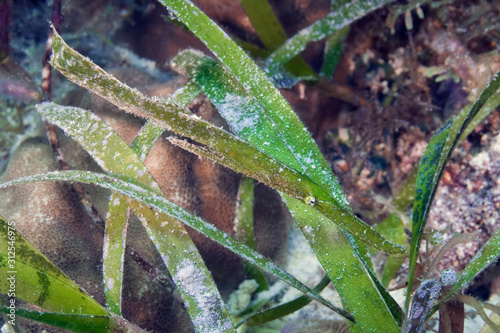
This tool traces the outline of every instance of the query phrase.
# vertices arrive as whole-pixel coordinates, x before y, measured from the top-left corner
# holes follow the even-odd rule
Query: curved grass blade
[[[270,5],[267,0],[240,0],[240,2],[262,43],[266,49],[273,51],[285,42],[288,37]],[[317,76],[313,69],[309,66],[305,60],[299,55],[288,62],[285,67],[288,70],[295,75],[301,77],[313,77]]]
[[[497,90],[500,86],[500,72],[498,72],[488,86],[483,91],[475,103],[462,109],[459,114],[445,123],[431,139],[425,151],[420,163],[416,184],[416,193],[413,208],[412,237],[410,252],[410,256],[408,282],[407,293],[405,303],[405,312],[408,312],[417,258],[420,247],[422,237],[430,208],[445,166],[450,157],[453,150],[462,134],[466,129],[472,120],[489,99]]]
[[[265,257],[239,242],[226,233],[218,229],[211,224],[198,217],[193,215],[181,208],[170,202],[150,188],[146,188],[140,185],[129,182],[128,180],[117,177],[85,171],[71,170],[73,171],[61,171],[51,172],[39,175],[26,176],[15,180],[0,184],[0,188],[4,188],[13,185],[38,181],[51,181],[55,180],[80,182],[84,183],[93,184],[118,192],[130,198],[129,204],[135,200],[139,201],[156,209],[192,228],[239,255],[242,259],[266,273],[275,276],[291,286],[303,292],[324,305],[340,313],[346,313],[342,310],[337,308],[320,296],[313,293],[309,288]]]
[[[295,133],[300,137],[304,135],[310,139],[309,143],[313,144],[312,155],[302,155],[299,151],[295,151],[295,156],[307,157],[307,162],[314,161],[314,150],[321,156],[321,164],[311,163],[309,169],[314,171],[318,181],[320,177],[324,182],[314,182],[309,177],[289,168],[233,135],[194,116],[187,114],[175,104],[146,97],[134,89],[130,88],[109,75],[103,70],[66,45],[55,31],[53,37],[53,54],[52,65],[69,79],[99,95],[124,110],[154,122],[158,125],[206,145],[212,149],[212,153],[207,155],[221,164],[262,182],[269,186],[280,190],[295,198],[303,200],[313,197],[320,202],[325,202],[326,211],[331,219],[360,239],[385,252],[392,253],[404,253],[405,249],[388,242],[381,236],[351,213],[349,219],[338,219],[345,211],[350,212],[350,208],[330,167],[314,142],[300,122],[300,131]],[[43,103],[37,108],[42,112],[46,110],[50,111],[49,104]],[[318,184],[325,186],[326,190]],[[214,159],[215,154],[219,156]],[[70,122],[75,120],[70,118]]]
[[[107,311],[63,273],[19,234],[15,228],[0,216],[0,276],[5,277],[0,280],[0,292],[5,294],[14,293],[16,298],[37,305],[50,311],[60,312],[67,314],[82,314],[98,316],[108,316]],[[11,281],[14,281],[15,289],[11,290]],[[13,277],[9,281],[6,277]]]
[[[352,240],[345,234],[343,230],[308,205],[286,195],[281,195],[308,241],[312,246],[315,253],[340,296],[345,309],[352,314],[357,325],[364,332],[372,331],[391,332],[400,332],[399,323],[401,315],[393,308],[394,300],[388,295],[382,295],[376,279],[369,269]]]
[[[252,314],[246,318],[245,323],[249,326],[257,326],[279,318],[281,318],[294,312],[299,310],[309,304],[312,300],[312,299],[304,295],[293,300],[283,304],[281,304],[266,310]],[[312,290],[319,294],[330,282],[329,278],[326,274],[322,279]]]
[[[317,21],[310,26],[302,30],[288,40],[268,57],[266,61],[270,67],[281,66],[288,62],[292,58],[304,50],[309,42],[321,40],[327,37],[337,31],[347,26],[356,20],[363,17],[373,11],[395,0],[360,0],[358,1],[345,3],[322,19]]]
[[[137,205],[121,195],[113,194],[110,206],[113,217],[125,213],[127,204],[131,206],[135,214],[142,220],[155,246],[159,252],[179,291],[197,332],[207,332],[211,329],[215,329],[219,332],[228,332],[233,331],[231,320],[216,286],[196,247],[181,222],[161,214],[153,214],[146,205]],[[108,174],[116,175],[125,180],[153,190],[155,194],[164,197],[158,185],[138,156],[109,125],[90,112],[79,108],[57,106],[53,104],[45,104],[38,107],[47,120],[61,128],[81,145]],[[106,272],[105,281],[109,299],[114,310],[118,312],[120,299],[124,249],[124,243],[120,243],[121,235],[126,229],[126,221],[113,219],[106,222],[117,223],[106,227],[115,234],[115,247],[104,253],[106,260]],[[169,225],[165,235],[164,223]]]

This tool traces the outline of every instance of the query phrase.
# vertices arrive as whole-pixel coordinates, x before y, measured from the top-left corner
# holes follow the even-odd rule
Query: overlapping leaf
[[[153,214],[146,206],[136,205],[121,195],[113,194],[110,204],[112,212],[106,234],[108,236],[104,255],[106,259],[110,254],[114,260],[110,263],[105,259],[105,273],[111,273],[105,277],[107,299],[111,301],[113,311],[119,312],[120,291],[122,279],[124,240],[120,240],[127,221],[116,220],[117,215],[124,214],[123,208],[131,204],[136,215],[141,218],[152,240],[163,259],[181,295],[197,331],[204,332],[217,327],[221,332],[232,331],[232,324],[216,286],[197,249],[181,223],[170,216]],[[159,186],[136,154],[110,126],[88,111],[78,108],[61,106],[51,103],[44,103],[37,106],[38,111],[49,121],[61,128],[81,145],[109,175],[116,175],[129,182],[149,188],[157,195],[163,196]],[[204,289],[197,290],[190,281],[196,285],[200,284]],[[204,294],[209,294],[211,298],[209,303],[204,298]],[[163,223],[168,225],[168,232],[162,227]],[[186,270],[191,272],[186,276]],[[120,209],[115,211],[115,206]],[[114,239],[112,244],[108,242]],[[110,245],[115,245],[112,249]]]
[[[189,148],[236,171],[251,177],[304,201],[310,200],[311,197],[318,201],[317,209],[355,236],[373,246],[389,253],[404,253],[404,249],[387,241],[353,214],[328,164],[321,155],[317,146],[298,119],[298,123],[285,130],[278,128],[280,135],[294,136],[297,145],[290,148],[303,170],[305,162],[309,163],[305,171],[307,176],[293,169],[279,161],[279,156],[271,157],[235,136],[179,109],[175,103],[146,97],[135,90],[128,87],[114,78],[72,49],[68,47],[56,32],[54,32],[53,43],[54,54],[52,61],[53,66],[71,80],[103,97],[124,110],[145,118],[165,128],[193,139],[210,148],[183,144],[183,148]],[[311,148],[306,158],[300,151]],[[317,183],[308,177],[312,177],[321,182]],[[305,146],[299,142],[307,142]],[[297,133],[291,132],[295,128]]]
[[[275,276],[291,286],[303,292],[324,305],[341,313],[346,313],[334,306],[320,296],[314,293],[306,286],[265,257],[237,241],[229,235],[216,228],[211,224],[198,217],[191,214],[167,200],[161,195],[157,194],[155,190],[131,182],[118,176],[112,176],[85,171],[59,171],[36,175],[27,176],[1,184],[0,188],[4,188],[10,186],[18,184],[40,181],[54,181],[54,180],[79,182],[93,184],[118,192],[128,197],[129,204],[135,200],[142,203],[150,206],[183,223],[239,255],[242,259],[266,273]],[[167,223],[161,228],[166,228],[171,221],[166,221]]]

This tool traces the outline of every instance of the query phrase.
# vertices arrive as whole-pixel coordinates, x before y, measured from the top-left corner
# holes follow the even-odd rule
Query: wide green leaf
[[[82,314],[100,316],[108,316],[107,311],[98,303],[55,266],[18,233],[12,225],[0,216],[0,274],[2,278],[0,282],[0,292],[4,294],[10,294],[21,300],[37,305],[50,311],[68,314]]]
[[[187,76],[200,87],[217,109],[221,115],[228,123],[233,132],[258,149],[296,171],[302,172],[302,167],[285,141],[271,119],[266,116],[265,112],[247,92],[231,73],[226,70],[213,59],[198,51],[192,50],[187,50],[178,54],[171,62],[172,67],[182,74]]]
[[[345,309],[352,314],[356,323],[362,331],[400,332],[398,324],[401,320],[401,314],[392,306],[396,303],[387,295],[381,295],[382,288],[377,287],[376,278],[364,261],[357,248],[343,231],[333,223],[308,205],[283,194],[284,200],[308,241],[312,246],[315,253],[339,294]]]

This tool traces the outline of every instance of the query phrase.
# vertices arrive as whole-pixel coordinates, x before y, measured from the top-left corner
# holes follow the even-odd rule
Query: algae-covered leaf
[[[54,265],[42,254],[37,250],[17,232],[12,224],[0,217],[0,274],[2,278],[0,282],[0,292],[24,301],[37,305],[50,311],[68,314],[82,314],[100,316],[108,316],[107,311]]]
[[[172,1],[160,1],[199,38],[228,69],[264,111],[267,117],[269,117],[286,144],[293,153],[295,158],[300,165],[303,173],[327,192],[330,198],[343,208],[349,210],[349,204],[328,163],[325,159],[312,137],[288,103],[266,75],[240,47],[219,27],[206,15],[189,0],[174,0]]]
[[[106,305],[114,314],[121,315],[121,307],[123,279],[126,239],[127,239],[127,232],[130,214],[126,200],[120,200],[121,195],[113,192],[109,201],[106,219],[106,224],[103,243],[103,277]]]
[[[93,184],[121,193],[128,197],[141,202],[158,210],[190,227],[239,255],[242,259],[266,273],[275,276],[291,286],[303,292],[324,305],[336,311],[340,310],[320,296],[312,292],[309,288],[265,257],[239,242],[226,233],[218,229],[211,224],[179,207],[167,200],[162,196],[157,194],[154,190],[129,182],[128,180],[103,174],[94,173],[89,171],[81,171],[73,170],[71,171],[61,171],[51,172],[39,175],[26,176],[1,184],[0,188],[4,188],[10,186],[18,184],[40,181],[51,181],[55,180],[80,182],[84,183]],[[162,227],[167,232],[168,223]],[[339,313],[344,313],[341,309]]]
[[[188,114],[175,103],[146,97],[136,90],[129,87],[114,78],[74,50],[67,46],[58,34],[54,32],[52,65],[72,81],[90,90],[126,111],[145,118],[160,126],[197,141],[207,147],[187,143],[180,146],[213,160],[236,171],[258,180],[293,197],[304,201],[312,197],[325,204],[328,217],[358,238],[383,251],[390,253],[404,253],[404,249],[387,241],[353,214],[347,214],[352,218],[338,219],[345,212],[351,212],[341,188],[333,175],[331,168],[321,154],[317,146],[298,119],[300,129],[296,134],[299,141],[304,139],[307,145],[301,147],[306,150],[307,157],[304,161],[311,162],[306,169],[306,176],[276,160],[237,137],[192,115]],[[38,106],[39,111],[51,111],[51,103],[43,103]],[[300,161],[306,155],[294,150],[294,155]],[[310,153],[321,157],[321,163],[317,164]],[[314,181],[308,176],[314,176],[319,182]]]
[[[360,0],[358,1],[351,1],[344,3],[335,10],[322,19],[315,22],[308,27],[301,30],[297,34],[290,38],[280,47],[269,56],[266,61],[271,66],[282,65],[304,50],[306,46],[309,42],[320,40],[329,36],[335,32],[347,26],[356,20],[389,3],[395,0]]]
[[[235,77],[213,59],[198,51],[192,50],[185,50],[177,55],[171,62],[173,68],[182,74],[186,75],[202,89],[205,95],[210,99],[221,115],[228,123],[232,131],[258,149],[298,172],[303,172],[302,167],[281,135],[272,119],[267,116],[265,112],[260,106],[247,92]]]
[[[370,274],[368,266],[364,263],[362,257],[342,229],[319,213],[309,205],[285,195],[281,195],[284,200],[329,277],[340,295],[344,308],[352,314],[356,323],[362,331],[399,332],[400,310],[392,308],[394,301],[384,298],[376,284],[374,275]],[[363,301],[359,301],[362,296]]]
[[[182,224],[173,217],[167,219],[165,216],[152,214],[148,207],[137,205],[120,195],[113,194],[110,204],[112,216],[105,222],[112,222],[107,227],[104,257],[106,296],[113,311],[119,314],[124,250],[124,241],[121,236],[126,229],[126,220],[120,218],[120,214],[125,214],[127,204],[131,206],[134,212],[141,220],[145,226],[153,243],[158,250],[179,291],[197,332],[207,332],[212,328],[222,332],[233,332],[231,320],[216,286],[196,247]],[[46,103],[38,106],[38,110],[45,116],[47,120],[61,128],[81,145],[108,174],[118,176],[130,184],[137,184],[152,190],[155,194],[164,197],[158,185],[138,156],[143,148],[146,152],[154,141],[149,139],[145,146],[139,144],[136,152],[106,123],[90,112],[79,108],[59,106],[55,104]],[[188,281],[196,277],[199,294]],[[153,136],[158,135],[157,131],[151,131]],[[142,135],[150,136],[147,130]],[[189,274],[185,274],[186,270],[190,270]]]
[[[416,191],[413,208],[412,233],[407,294],[405,304],[405,310],[408,311],[416,264],[423,233],[433,199],[446,164],[461,135],[466,129],[476,115],[500,86],[500,71],[481,94],[477,100],[472,106],[467,106],[460,111],[458,115],[448,120],[437,132],[431,139],[424,153],[419,166],[416,184]]]

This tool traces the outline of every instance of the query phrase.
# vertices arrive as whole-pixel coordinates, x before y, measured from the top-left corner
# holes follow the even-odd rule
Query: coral
[[[104,299],[102,288],[102,274],[99,268],[102,255],[102,234],[98,227],[91,221],[70,185],[66,184],[50,182],[51,183],[39,183],[13,187],[0,192],[0,214],[10,221],[14,221],[17,228],[23,236],[82,287],[102,303]],[[46,139],[34,138],[25,141],[13,155],[1,179],[2,182],[17,178],[24,175],[57,170],[57,165],[52,155],[52,151]]]

